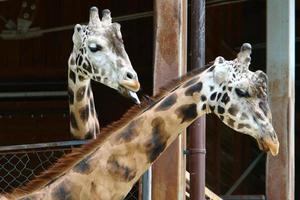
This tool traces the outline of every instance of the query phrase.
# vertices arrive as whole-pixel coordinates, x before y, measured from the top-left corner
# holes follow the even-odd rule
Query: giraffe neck
[[[94,102],[93,93],[91,87],[90,79],[83,79],[83,77],[79,75],[75,72],[69,66],[68,77],[68,88],[69,98],[70,120],[70,131],[74,138],[79,139],[88,139],[95,138],[99,131],[99,123],[96,112]]]
[[[113,132],[97,146],[97,145],[79,161],[60,176],[45,187],[31,195],[37,198],[41,197],[50,200],[59,198],[63,190],[63,195],[76,199],[101,199],[105,200],[114,199],[123,199],[138,179],[161,154],[176,138],[180,133],[192,123],[195,119],[204,114],[210,112],[207,102],[211,93],[211,87],[202,79],[206,76],[198,74],[181,85],[171,93],[165,96],[153,105],[136,116],[124,126]]]

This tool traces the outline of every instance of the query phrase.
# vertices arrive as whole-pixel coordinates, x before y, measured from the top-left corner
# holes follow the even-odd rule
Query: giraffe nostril
[[[128,72],[127,71],[126,78],[131,79],[135,78],[134,77],[134,75],[132,73]]]

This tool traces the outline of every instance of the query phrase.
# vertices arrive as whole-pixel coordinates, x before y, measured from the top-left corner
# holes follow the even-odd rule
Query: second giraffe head
[[[120,24],[112,22],[110,11],[106,9],[102,11],[102,19],[100,20],[97,7],[92,7],[90,10],[90,17],[88,25],[81,25],[77,24],[74,29],[73,40],[74,45],[72,55],[70,56],[69,63],[70,69],[78,74],[79,81],[90,79],[101,83],[119,91],[122,95],[133,98],[136,103],[140,103],[135,92],[136,92],[140,89],[140,85],[137,74],[133,68],[126,52],[124,46],[120,29]]]

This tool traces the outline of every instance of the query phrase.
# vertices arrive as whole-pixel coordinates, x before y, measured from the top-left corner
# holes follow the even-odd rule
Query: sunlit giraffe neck
[[[73,136],[78,139],[88,139],[95,138],[100,131],[99,123],[95,107],[93,93],[91,87],[91,79],[85,79],[81,76],[80,76],[69,68],[68,77],[69,77],[68,82],[69,103],[70,115],[70,129]]]
[[[102,21],[98,15],[98,10],[95,6],[90,9],[90,19],[88,25],[81,25],[77,24],[74,29],[73,39],[74,47],[68,61],[68,86],[70,109],[70,129],[74,138],[79,139],[84,139],[95,138],[99,131],[99,124],[95,108],[94,100],[90,82],[92,80],[103,84],[116,90],[123,95],[132,98],[136,103],[140,103],[136,94],[140,86],[137,75],[132,66],[124,47],[119,23],[111,23],[110,11],[106,9],[102,13]]]
[[[140,177],[159,156],[163,153],[182,131],[188,127],[192,122],[202,115],[209,113],[214,113],[227,125],[237,131],[254,137],[263,151],[270,151],[274,155],[278,154],[279,143],[271,122],[271,114],[268,103],[267,88],[267,75],[261,71],[253,72],[249,70],[251,46],[245,43],[235,60],[227,61],[221,57],[217,57],[212,65],[203,72],[190,75],[185,81],[179,82],[160,96],[155,98],[154,102],[139,109],[135,108],[127,113],[122,121],[112,125],[93,141],[70,154],[65,156],[58,164],[24,188],[22,188],[7,196],[7,198],[28,199],[35,200],[40,199],[47,200],[66,199],[89,200],[97,199],[106,200],[122,200]]]

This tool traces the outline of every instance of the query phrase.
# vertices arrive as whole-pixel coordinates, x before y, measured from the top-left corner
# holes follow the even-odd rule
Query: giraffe
[[[112,23],[111,15],[108,9],[103,10],[102,15],[102,20],[99,19],[97,6],[90,9],[90,17],[88,25],[75,25],[72,39],[74,45],[68,61],[68,87],[70,114],[70,129],[74,138],[79,139],[86,139],[95,138],[100,131],[99,127],[99,123],[95,109],[93,95],[90,84],[91,80],[102,83],[118,91],[123,95],[132,98],[136,103],[140,103],[136,93],[140,87],[137,74],[133,68],[124,47],[120,30],[120,25],[117,23]]]
[[[278,155],[279,145],[276,133],[272,125],[272,118],[268,103],[267,84],[267,75],[261,71],[252,72],[248,69],[251,59],[251,44],[245,43],[234,60],[227,60],[219,56],[202,72],[196,71],[174,83],[169,89],[165,90],[159,95],[151,100],[144,100],[140,107],[136,106],[128,111],[120,121],[116,122],[106,129],[94,140],[62,158],[56,165],[22,188],[17,189],[13,192],[2,197],[2,199],[34,200],[38,199],[49,200],[75,199],[84,200],[94,199],[107,200],[116,200],[123,199],[137,180],[176,138],[179,134],[201,115],[212,113],[216,114],[225,124],[237,131],[251,136],[257,140],[260,149],[266,152],[270,151],[273,156]]]

